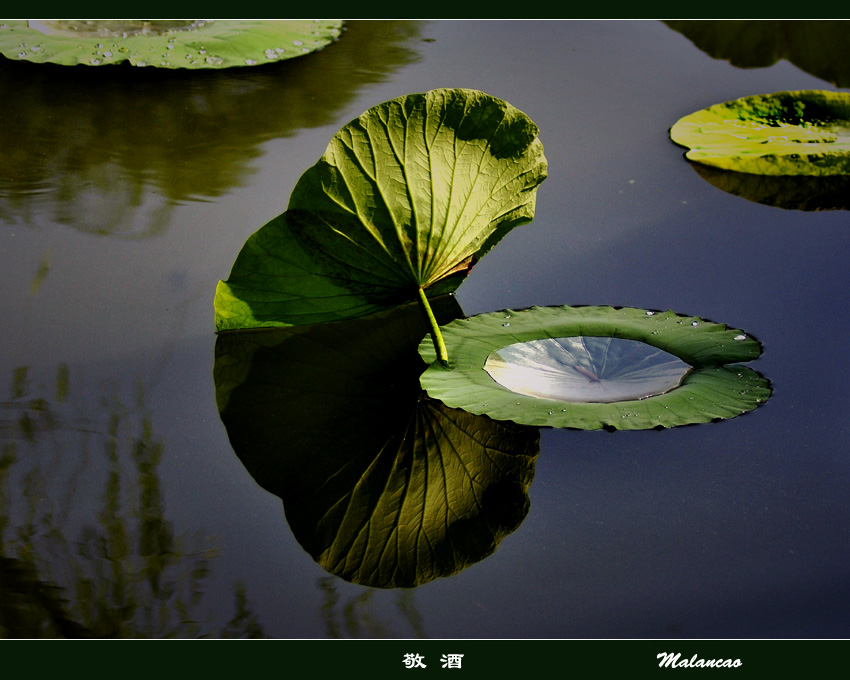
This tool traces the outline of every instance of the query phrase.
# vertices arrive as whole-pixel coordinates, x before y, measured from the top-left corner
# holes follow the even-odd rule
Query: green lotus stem
[[[439,362],[444,366],[448,366],[448,356],[446,346],[439,326],[427,298],[423,288],[421,286],[418,290],[418,296],[419,302],[427,317],[431,328],[431,335],[434,346]]]

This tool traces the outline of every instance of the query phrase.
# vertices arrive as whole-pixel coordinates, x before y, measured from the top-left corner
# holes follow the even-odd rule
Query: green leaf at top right
[[[752,174],[779,176],[796,175],[819,176],[850,175],[850,93],[813,90],[805,90],[750,96],[715,105],[685,116],[673,125],[669,132],[672,142],[689,149],[685,155],[691,161],[720,169]]]

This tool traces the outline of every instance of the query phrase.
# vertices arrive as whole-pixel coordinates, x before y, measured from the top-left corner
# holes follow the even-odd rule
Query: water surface
[[[74,607],[110,610],[114,583],[138,593],[136,612],[120,634],[158,637],[169,632],[150,613],[176,606],[154,582],[175,583],[199,623],[196,630],[170,619],[176,635],[261,633],[270,637],[586,638],[600,637],[850,637],[850,503],[847,275],[850,223],[846,210],[803,211],[760,204],[718,189],[696,173],[666,136],[670,126],[687,113],[742,96],[797,89],[838,89],[786,61],[759,68],[742,69],[702,52],[683,35],[656,21],[474,21],[352,22],[340,41],[313,55],[263,68],[211,73],[175,73],[0,62],[0,85],[7,108],[0,136],[0,316],[0,429],[7,480],[2,492],[4,573],[17,573],[15,611],[28,611],[30,586],[39,580],[61,586]],[[279,498],[257,485],[233,451],[215,403],[212,297],[248,235],[282,211],[300,174],[320,157],[333,132],[368,108],[393,97],[440,87],[471,87],[508,100],[538,123],[549,166],[533,223],[516,229],[477,265],[456,296],[466,315],[535,305],[596,304],[678,311],[742,328],[765,344],[764,356],[751,366],[771,379],[776,390],[767,405],[727,422],[649,432],[542,431],[527,517],[493,553],[456,574],[412,589],[371,589],[329,575],[295,541]],[[38,552],[36,577],[23,568],[18,550],[25,543]],[[252,626],[227,628],[243,597]]]

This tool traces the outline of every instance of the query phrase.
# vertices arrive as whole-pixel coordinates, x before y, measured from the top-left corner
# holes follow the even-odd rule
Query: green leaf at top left
[[[51,64],[98,66],[126,63],[135,66],[174,69],[215,69],[261,65],[302,56],[323,48],[339,38],[342,27],[342,20],[311,20],[269,19],[256,20],[186,19],[138,19],[86,20],[60,19],[56,20],[9,20],[0,22],[0,54],[9,59]]]
[[[319,322],[350,318],[417,300],[421,289],[429,296],[454,290],[475,263],[512,229],[533,219],[537,187],[546,177],[547,165],[536,125],[523,113],[506,102],[478,91],[465,89],[440,89],[404,96],[374,107],[336,133],[319,162],[303,174],[293,191],[287,211],[250,237],[234,264],[229,278],[218,286],[215,302],[217,330]]]

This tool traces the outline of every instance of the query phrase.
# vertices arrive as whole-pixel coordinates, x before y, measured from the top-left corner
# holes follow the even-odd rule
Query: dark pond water
[[[682,34],[657,21],[351,21],[341,40],[318,53],[269,67],[200,73],[0,63],[4,119],[0,131],[0,370],[2,635],[262,635],[281,638],[372,637],[486,638],[661,637],[850,637],[850,381],[847,263],[850,255],[850,220],[845,210],[805,211],[758,203],[717,188],[694,171],[666,133],[680,117],[709,105],[748,95],[798,89],[839,89],[787,61],[745,69],[708,55]],[[632,306],[694,315],[746,330],[764,343],[764,356],[750,365],[773,381],[774,393],[765,406],[734,420],[659,431],[615,432],[542,429],[526,519],[488,556],[458,573],[408,590],[358,586],[328,573],[297,543],[278,497],[259,487],[236,456],[216,408],[212,298],[248,235],[284,210],[297,178],[319,158],[333,133],[369,107],[395,97],[440,87],[470,87],[506,99],[539,124],[549,166],[533,223],[515,230],[478,264],[456,295],[465,314],[559,304]]]

